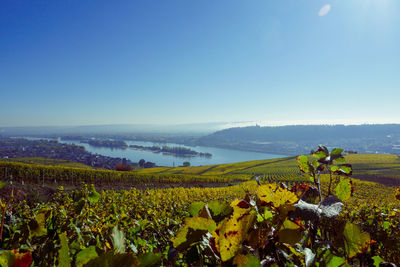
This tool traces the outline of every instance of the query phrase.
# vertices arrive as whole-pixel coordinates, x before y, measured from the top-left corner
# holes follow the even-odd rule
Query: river
[[[155,145],[160,146],[166,145],[167,146],[177,146],[189,148],[198,152],[207,152],[212,154],[212,157],[208,158],[204,157],[179,157],[171,155],[167,155],[160,153],[155,153],[148,151],[136,150],[128,148],[126,149],[122,149],[103,147],[98,147],[72,140],[57,140],[62,143],[74,144],[82,146],[89,152],[106,156],[124,158],[131,160],[133,162],[137,162],[142,159],[156,163],[159,166],[181,166],[185,160],[189,162],[191,166],[209,165],[218,164],[265,159],[268,159],[285,157],[285,155],[281,155],[255,152],[236,150],[211,147],[196,146],[194,147],[185,146],[180,144],[168,143],[159,143],[140,141],[124,141],[129,145],[151,146]],[[31,139],[42,139],[40,138],[28,138]]]

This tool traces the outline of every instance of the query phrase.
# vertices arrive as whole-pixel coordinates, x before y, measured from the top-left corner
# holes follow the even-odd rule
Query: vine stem
[[[319,195],[320,202],[322,201],[322,197],[320,185],[320,171],[318,171],[317,178],[317,183]]]
[[[11,195],[11,196],[4,208],[3,210],[1,222],[0,231],[0,240],[2,240],[2,236],[3,232],[4,224],[5,217],[8,207],[10,204],[13,198],[13,190],[12,188]]]

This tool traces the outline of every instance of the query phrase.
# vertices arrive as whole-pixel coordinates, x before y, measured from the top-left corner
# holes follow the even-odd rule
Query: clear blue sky
[[[227,121],[256,121],[268,124],[358,122],[400,122],[400,2],[396,0],[341,0],[333,1],[307,0],[275,1],[212,0],[80,1],[35,1],[3,0],[0,9],[0,126],[71,125],[137,123],[170,124]]]

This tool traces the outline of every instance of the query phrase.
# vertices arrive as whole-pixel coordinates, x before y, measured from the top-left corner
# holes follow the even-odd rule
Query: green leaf
[[[337,163],[344,164],[345,163],[345,159],[342,155],[341,157],[338,157],[334,159]]]
[[[336,256],[329,250],[327,250],[323,256],[324,262],[325,260],[326,267],[335,267],[343,265],[346,261],[344,258]]]
[[[155,253],[157,254],[151,253],[148,253],[137,256],[140,263],[139,267],[140,266],[154,266],[160,262],[161,260],[161,253]]]
[[[111,240],[112,238],[113,247],[117,253],[124,253],[126,248],[125,245],[125,239],[123,231],[118,230],[118,226],[114,226],[113,230],[112,228]]]
[[[208,207],[214,220],[217,222],[221,221],[223,218],[231,214],[233,210],[233,208],[229,205],[225,203],[220,203],[220,202],[216,200],[213,200],[208,203]]]
[[[0,265],[1,267],[5,267],[14,266],[14,262],[16,257],[14,251],[12,250],[2,250],[4,251],[0,251]]]
[[[308,158],[308,157],[304,155],[301,155],[297,157],[297,159],[300,171],[302,171],[304,173],[309,173],[313,171],[313,168],[311,164],[309,163]]]
[[[340,200],[344,201],[350,198],[352,189],[350,179],[341,179],[341,180],[337,186],[334,189],[336,195]]]
[[[331,151],[331,156],[337,156],[341,155],[341,154],[343,151],[344,150],[340,148],[336,148]]]
[[[58,262],[58,267],[68,267],[70,266],[69,249],[68,244],[68,240],[65,232],[64,232],[59,235],[61,248],[59,249]]]
[[[201,240],[202,236],[206,233],[215,231],[217,227],[215,222],[210,219],[199,217],[190,217],[185,219],[185,225],[180,228],[177,235],[171,239],[175,248],[179,250],[185,250],[191,245]]]
[[[192,203],[189,207],[189,212],[191,215],[191,216],[195,217],[199,215],[199,211],[205,206],[205,203],[201,201],[196,202]]]
[[[375,267],[379,267],[380,263],[385,262],[385,260],[378,256],[373,256],[375,257],[372,257],[373,262],[374,260],[374,265]]]
[[[384,223],[383,221],[383,229],[385,230],[389,229],[390,225],[390,222],[389,221],[385,221]]]
[[[351,164],[340,164],[342,165],[338,165],[333,172],[340,175],[344,175],[348,176],[352,175],[352,168]]]
[[[97,251],[96,253],[96,248],[95,246],[91,246],[89,247],[84,249],[79,252],[76,257],[76,267],[81,267],[93,259],[97,258],[98,256]]]
[[[329,155],[329,151],[326,146],[320,145],[319,146],[318,151],[322,151],[323,152],[328,156]]]
[[[347,222],[346,224],[343,232],[345,248],[347,254],[349,258],[353,258],[353,257],[357,256],[357,254],[364,252],[369,248],[370,239],[370,235],[367,233],[362,233],[357,225],[353,224],[354,223]]]
[[[46,215],[47,211],[46,209],[42,209],[35,217],[35,219],[31,220],[31,221],[28,226],[29,230],[29,237],[33,237],[35,236],[39,237],[47,234],[46,221]]]
[[[97,203],[100,199],[100,195],[95,189],[94,185],[92,184],[89,191],[88,198],[89,202],[93,204],[93,203]]]
[[[274,216],[271,211],[270,211],[266,208],[263,214],[262,215],[258,214],[257,215],[257,221],[260,222],[265,221],[263,220],[268,220],[268,219],[273,217]]]
[[[326,159],[324,158],[328,157],[329,154],[325,153],[327,152],[322,151],[318,151],[314,153],[313,152],[312,156],[319,159]]]
[[[300,241],[302,236],[302,232],[299,226],[295,223],[287,219],[286,219],[283,224],[278,234],[280,242],[289,244],[293,246],[294,245]]]
[[[257,267],[261,266],[260,260],[258,258],[251,254],[243,255],[244,254],[240,254],[236,255],[233,262],[236,266],[241,267]]]

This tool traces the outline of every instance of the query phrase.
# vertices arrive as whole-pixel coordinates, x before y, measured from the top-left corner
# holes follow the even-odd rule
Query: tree
[[[152,162],[145,162],[143,166],[145,168],[152,168],[156,166],[156,164]]]
[[[129,164],[117,163],[115,167],[115,170],[118,171],[130,171],[132,170],[132,166],[128,165]]]
[[[142,159],[141,160],[140,159],[138,163],[140,167],[144,167],[145,161],[146,160]]]
[[[184,162],[183,163],[184,168],[185,167],[189,167],[190,166],[190,162],[186,161]]]

